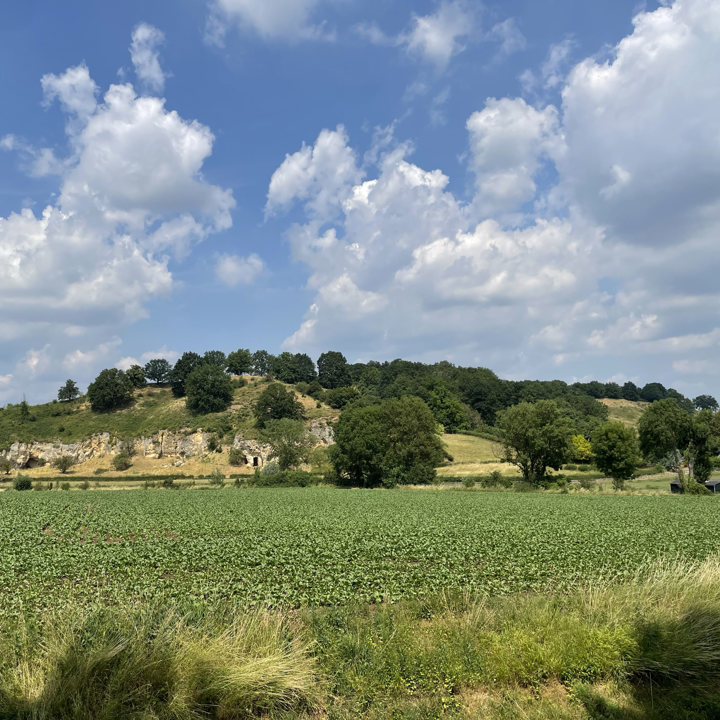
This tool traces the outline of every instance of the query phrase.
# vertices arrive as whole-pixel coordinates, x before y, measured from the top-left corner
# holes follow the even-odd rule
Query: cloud
[[[401,39],[408,53],[434,65],[441,70],[447,66],[452,57],[464,50],[464,40],[472,36],[474,30],[475,18],[468,5],[461,0],[445,1],[441,3],[436,13],[429,15],[413,17],[411,28]]]
[[[526,95],[537,95],[543,91],[556,91],[563,85],[570,69],[571,54],[576,45],[575,39],[570,35],[561,41],[550,46],[546,58],[538,73],[528,69],[520,75],[520,80],[523,91]]]
[[[490,37],[500,42],[500,54],[506,56],[522,50],[526,47],[527,41],[524,35],[520,30],[514,18],[509,18],[494,25],[490,33]]]
[[[267,205],[277,214],[299,204],[306,220],[286,230],[294,258],[308,266],[308,287],[315,295],[302,324],[286,341],[287,348],[318,352],[337,346],[359,358],[402,356],[452,360],[501,368],[505,375],[553,377],[560,365],[567,377],[588,375],[643,377],[682,387],[682,374],[703,367],[720,387],[714,359],[720,339],[716,313],[720,262],[715,243],[720,227],[720,145],[717,141],[720,90],[711,73],[720,62],[720,6],[708,0],[684,0],[635,17],[633,33],[620,42],[608,60],[586,59],[566,73],[563,67],[573,46],[569,43],[550,53],[540,76],[560,92],[562,106],[532,105],[520,98],[490,98],[468,120],[467,168],[474,185],[470,198],[452,190],[449,176],[411,162],[411,148],[391,139],[363,156],[344,132],[323,130],[316,144],[287,157],[272,180]],[[325,157],[316,172],[315,154]]]
[[[470,142],[470,164],[476,176],[477,202],[481,213],[486,216],[518,209],[522,204],[535,198],[537,190],[535,178],[544,160],[557,160],[564,149],[557,111],[552,105],[540,110],[528,105],[523,99],[489,98],[483,109],[472,114],[466,124]]]
[[[208,22],[207,37],[211,43],[221,45],[229,24],[236,24],[245,29],[251,30],[266,40],[306,40],[331,39],[333,35],[325,29],[323,22],[315,23],[312,19],[320,5],[331,5],[338,0],[215,0],[211,5],[211,14]]]
[[[42,83],[46,104],[57,101],[65,114],[69,154],[59,159],[39,152],[15,136],[5,136],[2,147],[18,152],[24,166],[30,157],[33,175],[43,159],[59,176],[57,199],[38,212],[27,208],[0,217],[0,304],[3,308],[1,363],[17,362],[34,338],[44,337],[46,346],[20,362],[15,384],[34,376],[41,388],[44,374],[52,374],[62,361],[66,369],[94,371],[96,364],[116,350],[118,328],[146,316],[147,301],[172,291],[171,257],[184,258],[192,246],[213,233],[231,227],[232,192],[207,182],[201,171],[212,150],[214,138],[210,130],[199,122],[184,120],[177,112],[166,109],[163,100],[150,96],[138,97],[132,84],[112,84],[101,97],[86,65],[79,65],[59,74],[44,75]],[[147,47],[158,39],[157,30],[144,35],[141,26],[134,32],[134,45],[145,43]],[[46,354],[53,362],[41,360]]]
[[[363,172],[358,168],[355,154],[347,144],[347,136],[343,127],[339,126],[335,131],[323,130],[312,147],[304,145],[298,152],[286,156],[285,160],[273,174],[269,186],[266,209],[269,214],[287,208],[296,200],[308,200],[306,210],[323,217],[339,209],[342,202],[349,194],[353,185],[360,180]]]
[[[246,257],[242,257],[235,255],[221,255],[217,260],[215,271],[219,280],[228,287],[234,287],[240,284],[252,284],[264,269],[264,264],[262,260],[258,255],[254,253]]]
[[[164,34],[153,26],[146,23],[141,23],[133,30],[130,50],[131,58],[138,80],[152,92],[158,93],[163,92],[166,76],[161,67],[159,60],[158,47],[164,43]]]

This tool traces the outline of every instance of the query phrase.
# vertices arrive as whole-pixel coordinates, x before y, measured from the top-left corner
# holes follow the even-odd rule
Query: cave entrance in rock
[[[258,467],[259,465],[259,458],[256,456],[254,456],[253,459],[253,467]]]

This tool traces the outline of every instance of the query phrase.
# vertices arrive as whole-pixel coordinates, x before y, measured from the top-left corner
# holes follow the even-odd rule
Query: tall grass
[[[40,626],[19,625],[4,634],[0,670],[0,717],[64,720],[131,718],[184,719],[207,717],[229,720],[254,717],[280,710],[317,707],[321,692],[308,646],[281,617],[258,612],[238,614],[228,624],[222,614],[200,614],[193,619],[172,612],[99,610],[67,618],[58,615]]]
[[[189,614],[149,609],[97,610],[66,617],[62,614],[5,625],[0,646],[0,718],[63,720],[128,718],[164,720],[266,718],[456,718],[655,718],[680,717],[699,720],[720,716],[720,559],[713,558],[698,564],[659,562],[640,571],[633,581],[616,584],[612,578],[567,595],[525,595],[483,599],[458,592],[390,605],[310,608],[289,615],[227,608],[199,609]]]

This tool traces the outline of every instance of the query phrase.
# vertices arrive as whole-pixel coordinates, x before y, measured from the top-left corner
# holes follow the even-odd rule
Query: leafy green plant
[[[13,480],[13,488],[18,491],[32,490],[33,484],[31,478],[23,474],[19,473]]]

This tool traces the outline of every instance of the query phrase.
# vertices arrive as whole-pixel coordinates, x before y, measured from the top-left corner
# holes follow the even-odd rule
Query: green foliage
[[[134,388],[143,388],[146,384],[145,370],[141,365],[134,364],[125,371],[126,376],[127,376]]]
[[[633,382],[629,381],[623,385],[622,390],[622,395],[623,399],[634,402],[640,401],[641,397],[639,388]]]
[[[166,359],[162,358],[156,358],[150,360],[144,367],[144,372],[146,379],[158,384],[167,382],[170,376],[172,369],[172,367]]]
[[[620,422],[609,422],[597,427],[593,434],[593,451],[595,455],[595,464],[598,469],[613,479],[613,485],[617,490],[624,489],[624,482],[631,478],[640,462],[637,434],[633,428],[626,426]]]
[[[28,403],[24,398],[19,405],[19,409],[20,421],[24,423],[30,420],[31,416]]]
[[[207,363],[197,367],[185,378],[186,403],[187,409],[196,414],[203,414],[219,412],[226,410],[232,401],[233,395],[231,380],[220,365]]]
[[[423,401],[416,397],[407,396],[399,399],[390,399],[373,406],[350,406],[341,416],[334,430],[335,444],[331,448],[331,461],[341,483],[366,487],[384,486],[391,487],[398,484],[423,483],[431,482],[435,477],[435,468],[442,463],[445,453],[433,415]]]
[[[19,491],[32,490],[33,484],[31,478],[18,472],[18,475],[14,478],[13,483],[13,489]]]
[[[538,484],[544,481],[548,468],[559,470],[568,457],[573,429],[571,421],[560,413],[556,404],[549,400],[542,400],[535,403],[522,403],[499,413],[497,426],[503,431],[502,442],[504,460],[518,467],[525,481]]]
[[[103,369],[93,382],[89,385],[87,394],[92,410],[96,412],[109,412],[127,406],[132,400],[133,385],[127,375],[118,368]]]
[[[175,397],[183,397],[186,393],[185,383],[187,378],[194,369],[204,364],[203,358],[195,352],[185,352],[177,361],[174,366],[169,375],[172,392]]]
[[[225,485],[225,476],[220,470],[216,468],[209,476],[209,484],[213,486],[222,487]]]
[[[204,353],[203,358],[204,363],[217,366],[224,370],[227,365],[227,358],[224,352],[217,350],[209,350]]]
[[[698,410],[709,410],[715,412],[719,409],[717,400],[712,395],[702,394],[692,400],[694,407]]]
[[[667,396],[667,389],[660,383],[652,382],[646,384],[640,391],[640,399],[647,402],[653,403],[666,398]]]
[[[275,378],[283,382],[290,384],[301,382],[309,383],[317,379],[317,375],[315,365],[310,357],[306,354],[301,353],[293,354],[288,352],[284,352],[272,359],[272,372]]]
[[[61,490],[65,491],[69,491],[71,487],[69,482],[62,482],[60,486]]]
[[[80,392],[78,386],[72,379],[68,379],[62,387],[58,391],[57,400],[64,402],[68,402],[76,399],[80,396]]]
[[[272,372],[274,356],[264,350],[259,350],[252,354],[252,368],[253,374],[261,376],[267,376]]]
[[[114,469],[119,471],[123,471],[128,469],[132,466],[132,462],[131,457],[129,453],[125,451],[119,453],[112,458],[111,463]]]
[[[240,348],[239,349],[228,354],[226,362],[226,368],[228,372],[234,375],[241,375],[250,373],[253,365],[252,355],[248,349]]]
[[[352,402],[359,399],[361,395],[357,389],[351,386],[344,386],[325,391],[322,397],[325,402],[331,407],[337,409],[342,409]]]
[[[572,436],[571,443],[570,458],[576,462],[590,462],[593,457],[593,447],[589,440],[584,435],[578,434]]]
[[[240,448],[233,447],[229,450],[228,457],[228,461],[230,465],[236,466],[240,466],[246,464],[246,459],[244,454]]]
[[[63,455],[54,459],[52,463],[53,467],[59,470],[63,475],[76,463],[73,457],[69,455]]]
[[[271,447],[270,458],[277,460],[280,471],[288,470],[309,461],[310,453],[316,442],[315,438],[307,431],[302,421],[285,418],[276,420],[267,420],[260,432],[260,440]]]
[[[293,391],[285,388],[281,383],[271,383],[259,396],[253,408],[256,426],[262,430],[268,421],[284,419],[299,420],[304,419],[303,405],[297,400]]]
[[[14,466],[13,462],[9,458],[2,456],[4,457],[0,457],[0,473],[7,475],[11,472]]]
[[[322,387],[328,389],[332,389],[352,384],[347,361],[344,355],[337,351],[329,351],[321,354],[317,361],[318,375],[318,380]]]
[[[298,470],[279,470],[276,472],[265,473],[265,472],[255,474],[250,481],[251,485],[257,487],[309,487],[317,482],[317,478],[309,472]]]

